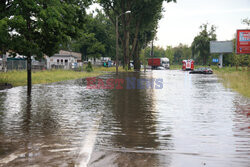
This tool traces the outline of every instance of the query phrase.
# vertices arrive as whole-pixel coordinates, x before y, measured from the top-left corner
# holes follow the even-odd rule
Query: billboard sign
[[[250,54],[250,30],[237,30],[236,47],[236,53],[239,54]]]
[[[233,51],[233,42],[231,41],[210,41],[210,53],[221,53],[219,54],[226,53],[232,53]]]

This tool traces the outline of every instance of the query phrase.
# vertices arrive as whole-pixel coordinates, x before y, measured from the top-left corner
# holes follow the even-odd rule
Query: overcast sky
[[[164,3],[165,12],[163,13],[164,17],[159,23],[156,45],[164,47],[168,45],[176,46],[180,43],[191,45],[194,38],[198,33],[200,31],[199,26],[204,23],[214,24],[217,28],[216,35],[217,33],[217,40],[231,40],[236,32],[236,29],[246,28],[247,26],[241,23],[243,19],[248,17],[250,20],[250,0],[177,0],[177,3]]]
[[[243,29],[248,27],[242,23],[242,19],[247,18],[247,16],[250,20],[250,0],[177,0],[177,3],[164,3],[164,7],[165,11],[162,18],[159,23],[156,45],[166,48],[167,45],[176,46],[180,43],[190,45],[195,37],[200,31],[199,27],[204,23],[209,23],[210,25],[214,24],[217,28],[216,35],[217,33],[217,40],[231,40],[236,32],[236,29]],[[92,10],[99,5],[93,5],[90,9]]]

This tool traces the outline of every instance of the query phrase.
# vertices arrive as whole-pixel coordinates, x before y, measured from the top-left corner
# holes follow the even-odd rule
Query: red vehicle
[[[170,67],[169,63],[169,59],[167,58],[152,58],[148,59],[148,65],[151,66],[153,67],[151,68],[164,67],[165,69],[169,69],[169,65]]]
[[[194,61],[192,60],[183,60],[182,62],[183,66],[182,64],[182,70],[194,70]]]

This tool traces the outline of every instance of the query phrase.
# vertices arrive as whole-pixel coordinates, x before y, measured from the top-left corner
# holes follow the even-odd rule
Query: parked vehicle
[[[169,59],[167,58],[161,58],[161,64],[165,69],[169,69],[170,67]]]
[[[186,71],[187,70],[194,70],[194,62],[191,58],[190,60],[183,60],[182,62],[183,66],[182,64],[182,70]]]
[[[196,69],[188,73],[193,74],[213,74],[213,70],[210,68],[206,67],[203,67]]]
[[[166,70],[166,68],[162,66],[158,66],[157,68],[156,66],[156,70]]]
[[[149,59],[148,60],[148,65],[150,66],[154,69],[156,69],[156,68],[161,66],[165,68],[165,69],[169,69],[170,67],[169,63],[169,59],[167,58],[151,58]]]

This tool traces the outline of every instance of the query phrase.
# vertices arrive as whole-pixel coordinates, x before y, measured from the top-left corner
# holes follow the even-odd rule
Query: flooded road
[[[199,166],[226,167],[230,166],[245,167],[249,166],[250,162],[250,99],[245,98],[234,92],[223,87],[216,75],[191,75],[186,72],[174,70],[149,72],[144,73],[120,73],[119,78],[131,77],[152,79],[163,78],[163,89],[135,89],[107,90],[87,89],[87,83],[85,79],[44,85],[34,85],[31,98],[26,96],[26,87],[18,87],[7,90],[0,91],[0,166],[94,166],[132,166],[145,167],[161,166],[168,167]],[[115,76],[110,75],[101,78],[107,79]]]

